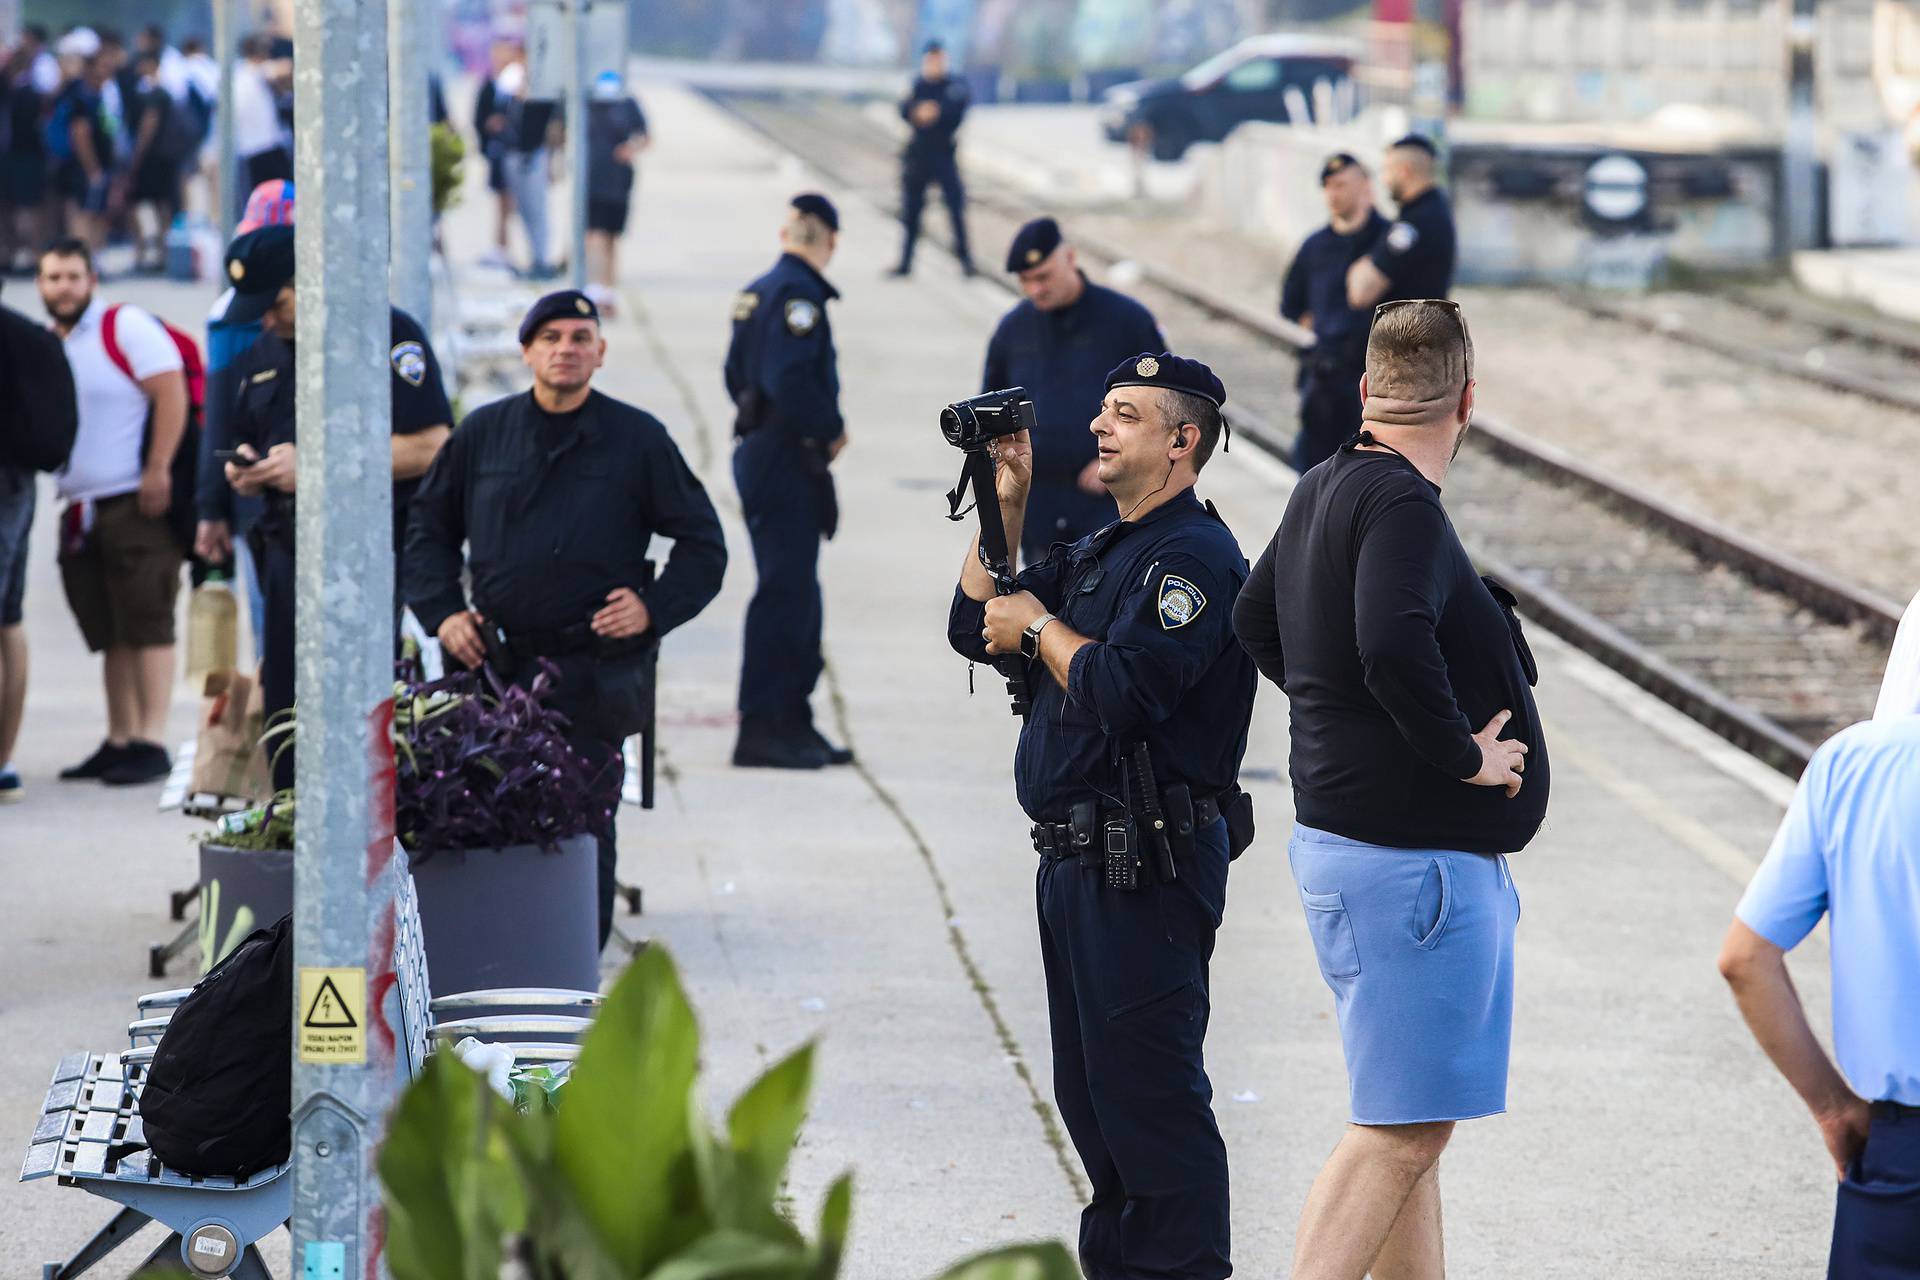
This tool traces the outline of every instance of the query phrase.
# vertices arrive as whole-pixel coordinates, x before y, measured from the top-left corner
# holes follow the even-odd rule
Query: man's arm
[[[391,462],[392,478],[396,483],[425,475],[452,433],[449,424],[441,423],[401,435],[391,435]]]
[[[1307,283],[1302,254],[1296,253],[1283,279],[1279,309],[1281,317],[1300,324],[1307,315]]]
[[[784,293],[772,303],[781,308],[778,330],[768,345],[766,383],[774,411],[800,438],[827,445],[843,435],[845,428],[828,370],[833,357],[825,336],[823,303],[796,293]]]
[[[1024,526],[1024,515],[1032,478],[1033,453],[1029,433],[1022,431],[994,441],[995,486],[1010,555],[1019,547]],[[961,568],[960,589],[969,600],[986,602],[996,598],[996,583],[980,561],[980,537],[976,532]]]
[[[1277,531],[1253,569],[1234,604],[1233,623],[1236,638],[1264,676],[1283,689],[1285,666],[1278,622],[1275,571],[1279,535]]]
[[[400,570],[403,597],[429,634],[437,634],[447,619],[468,609],[462,586],[462,549],[466,536],[464,500],[467,486],[467,436],[456,432],[436,458],[410,504],[409,520]]]
[[[722,584],[727,558],[723,530],[707,493],[665,431],[661,430],[651,458],[645,468],[647,513],[655,531],[674,540],[666,566],[645,599],[654,633],[663,635],[697,615],[715,598]]]
[[[184,374],[177,369],[160,372],[141,380],[139,385],[151,404],[151,437],[144,463],[138,501],[141,513],[153,518],[165,514],[170,504],[172,488],[171,466],[185,434],[188,400]]]
[[[1369,257],[1362,257],[1353,263],[1346,276],[1346,287],[1349,306],[1356,310],[1369,310],[1383,298],[1391,286],[1391,278]]]

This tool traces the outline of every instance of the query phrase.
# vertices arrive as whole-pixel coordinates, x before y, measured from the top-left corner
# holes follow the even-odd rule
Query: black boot
[[[732,760],[735,767],[759,767],[814,770],[828,763],[825,753],[809,740],[794,733],[775,718],[762,716],[742,716]]]
[[[822,753],[825,765],[832,766],[850,765],[855,762],[855,753],[850,749],[835,745],[817,730],[810,711],[801,714],[793,723],[791,736],[802,743],[814,746]]]

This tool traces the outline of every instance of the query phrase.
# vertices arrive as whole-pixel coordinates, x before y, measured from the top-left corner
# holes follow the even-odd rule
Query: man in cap
[[[1131,356],[1108,374],[1101,412],[1091,423],[1101,478],[1122,517],[1021,572],[1018,591],[1002,597],[980,561],[977,537],[964,560],[948,623],[950,644],[975,663],[1011,654],[1024,658],[1032,699],[1015,762],[1016,788],[1041,859],[1037,883],[1041,952],[1048,992],[1056,1102],[1093,1185],[1078,1237],[1081,1267],[1092,1280],[1155,1277],[1214,1280],[1230,1275],[1227,1164],[1201,1054],[1209,1007],[1208,965],[1225,904],[1228,862],[1252,837],[1251,803],[1237,785],[1255,691],[1255,670],[1234,639],[1229,614],[1248,567],[1231,531],[1193,492],[1198,475],[1222,437],[1224,387],[1204,364],[1164,353]],[[1010,542],[1021,536],[1034,469],[1033,445],[1024,432],[997,441],[997,493]]]
[[[401,572],[405,600],[452,657],[472,668],[489,661],[503,679],[526,685],[550,663],[558,674],[552,702],[572,722],[571,742],[591,766],[599,855],[599,942],[603,947],[610,933],[616,881],[614,814],[621,794],[623,741],[644,727],[653,676],[652,651],[662,636],[698,614],[720,589],[727,556],[713,505],[660,420],[591,388],[606,352],[597,309],[585,294],[567,289],[541,298],[527,314],[518,334],[534,382],[530,391],[495,401],[468,414],[416,494]],[[656,534],[673,540],[665,571],[654,581],[647,552]]]
[[[1361,402],[1358,387],[1363,372],[1370,311],[1349,305],[1347,279],[1352,266],[1371,250],[1389,224],[1374,207],[1371,182],[1367,171],[1352,154],[1341,152],[1326,158],[1319,177],[1331,220],[1302,243],[1285,276],[1281,292],[1280,315],[1313,331],[1316,342],[1299,357],[1299,430],[1292,449],[1293,465],[1302,473],[1326,459],[1360,428]]]
[[[815,192],[794,196],[779,234],[783,253],[771,269],[736,296],[724,381],[737,409],[733,469],[754,552],[758,583],[746,613],[739,701],[740,729],[733,757],[735,766],[807,769],[852,762],[852,753],[829,742],[815,726],[809,699],[823,667],[821,648],[823,609],[818,578],[819,546],[837,529],[838,505],[829,467],[845,447],[848,434],[839,408],[837,359],[826,308],[839,293],[822,275],[836,249],[839,218],[833,203]]]
[[[262,500],[261,513],[246,535],[260,576],[265,608],[261,677],[265,708],[269,716],[293,705],[295,499],[299,474],[295,407],[295,353],[297,294],[294,279],[294,228],[284,223],[264,226],[236,238],[227,255],[227,274],[235,293],[225,317],[229,323],[262,322],[263,334],[231,363],[226,429],[235,446],[215,489]],[[408,314],[391,308],[387,360],[390,375],[394,528],[397,548],[414,490],[449,436],[451,412],[436,358],[424,332]],[[220,516],[231,509],[231,498],[218,493],[204,504],[197,542],[202,553],[221,551],[231,537]],[[294,750],[279,751],[273,763],[276,788],[292,785]]]
[[[1099,413],[1106,372],[1131,353],[1163,347],[1162,335],[1152,314],[1136,300],[1088,280],[1054,218],[1041,217],[1022,226],[1009,246],[1005,269],[1016,276],[1025,298],[1002,317],[988,345],[982,391],[1026,387],[1035,404],[1034,477],[1020,549],[1026,563],[1038,562],[1054,542],[1071,543],[1109,523],[1117,512],[1099,473],[1095,439],[1083,426]]]
[[[970,102],[966,84],[950,77],[947,54],[942,43],[935,39],[924,46],[919,74],[899,112],[911,129],[902,157],[902,219],[904,235],[900,264],[891,272],[894,276],[910,275],[924,208],[926,189],[930,183],[938,183],[949,215],[956,257],[965,276],[975,274],[969,250],[964,216],[965,194],[957,165],[955,136]]]
[[[1408,134],[1389,146],[1381,172],[1389,195],[1396,205],[1399,215],[1364,256],[1354,262],[1348,273],[1348,300],[1351,307],[1370,312],[1378,303],[1414,299],[1443,299],[1449,296],[1456,264],[1456,230],[1447,194],[1437,184],[1437,154],[1433,143],[1421,134]]]

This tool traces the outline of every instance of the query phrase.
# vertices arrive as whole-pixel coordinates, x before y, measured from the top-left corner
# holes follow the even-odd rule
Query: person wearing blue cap
[[[969,250],[965,218],[965,192],[956,161],[956,135],[971,101],[966,83],[950,76],[948,57],[943,44],[933,39],[924,46],[919,74],[898,111],[911,130],[902,155],[902,204],[903,242],[900,262],[891,274],[901,278],[911,273],[929,183],[938,183],[950,219],[955,253],[964,275],[976,274]]]
[[[1435,145],[1421,134],[1408,134],[1389,146],[1382,169],[1383,182],[1399,213],[1370,251],[1353,264],[1347,276],[1349,305],[1368,312],[1379,303],[1420,299],[1448,298],[1456,266],[1457,236],[1450,201],[1437,183],[1438,160]]]
[[[838,507],[830,466],[847,444],[846,427],[839,408],[839,376],[827,305],[839,293],[822,275],[836,249],[840,217],[831,201],[816,192],[794,196],[780,235],[782,257],[735,298],[724,382],[736,406],[733,470],[754,552],[757,582],[745,619],[739,698],[740,726],[732,761],[736,766],[808,769],[853,762],[852,752],[828,741],[816,727],[809,700],[824,666],[821,649],[824,610],[817,576],[820,543],[837,529]]]
[[[1020,546],[1024,562],[1034,563],[1056,542],[1071,543],[1109,523],[1117,512],[1099,475],[1095,440],[1085,427],[1099,413],[1105,373],[1128,354],[1164,346],[1157,322],[1144,305],[1117,291],[1089,281],[1054,218],[1041,217],[1021,227],[1009,246],[1005,269],[1016,276],[1024,298],[1001,319],[987,347],[982,392],[1024,386],[1034,402],[1037,424],[1034,437],[1035,474]]]
[[[1022,571],[1014,593],[1000,596],[975,543],[965,558],[949,616],[949,644],[974,663],[1014,654],[1024,658],[1031,698],[1014,765],[1016,788],[1041,859],[1036,883],[1041,949],[1051,1024],[1055,1100],[1092,1185],[1077,1242],[1082,1270],[1092,1280],[1218,1280],[1231,1274],[1227,1162],[1202,1058],[1210,1004],[1209,962],[1225,906],[1228,863],[1252,838],[1252,803],[1238,785],[1257,681],[1253,665],[1234,639],[1230,609],[1249,569],[1231,530],[1194,492],[1198,476],[1223,437],[1225,389],[1204,363],[1142,351],[1109,372],[1100,412],[1091,424],[1098,471],[1121,517]],[[997,499],[1010,542],[1020,538],[1035,471],[1033,443],[1024,432],[995,441]]]

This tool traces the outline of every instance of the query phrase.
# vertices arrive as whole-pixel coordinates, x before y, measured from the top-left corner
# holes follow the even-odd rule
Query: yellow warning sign
[[[299,1060],[308,1063],[363,1064],[366,1060],[366,969],[302,967],[299,972]]]

